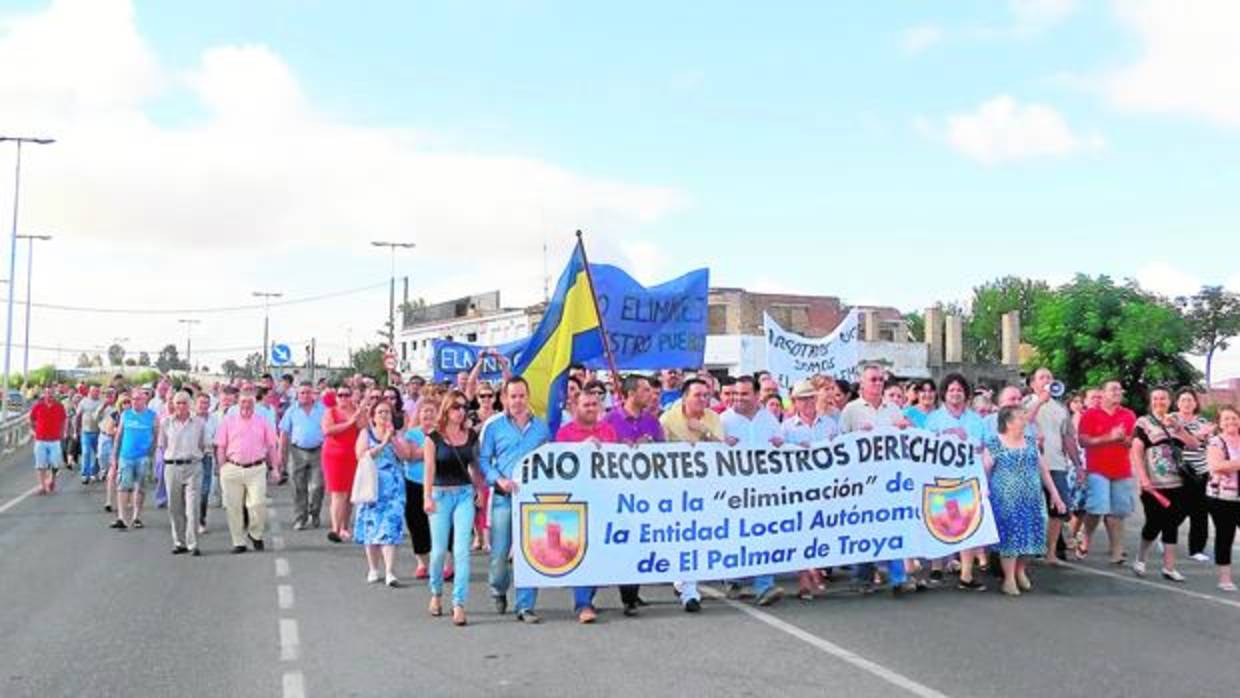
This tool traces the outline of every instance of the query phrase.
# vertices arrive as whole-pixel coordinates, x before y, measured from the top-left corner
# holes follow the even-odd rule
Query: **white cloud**
[[[1114,11],[1121,22],[1135,32],[1144,44],[1139,60],[1104,76],[1104,92],[1114,105],[1129,111],[1184,114],[1231,127],[1240,126],[1240,53],[1236,43],[1237,29],[1240,25],[1240,4],[1232,0],[1142,0],[1113,3]]]
[[[1138,269],[1134,279],[1144,288],[1160,295],[1171,298],[1193,294],[1201,288],[1202,283],[1199,278],[1187,272],[1164,261],[1154,261]]]
[[[1027,26],[1043,26],[1064,20],[1076,11],[1078,5],[1077,0],[1009,0],[1009,7],[1019,24]]]
[[[927,24],[908,28],[902,33],[901,44],[906,53],[919,53],[937,44],[944,39],[944,31],[938,25]]]
[[[1044,157],[1061,157],[1102,147],[1103,139],[1097,134],[1079,134],[1071,129],[1060,113],[1051,107],[1034,103],[1021,104],[1008,95],[999,95],[984,102],[975,111],[950,115],[946,118],[944,137],[951,146],[963,155],[983,163],[990,164]]]
[[[198,307],[248,301],[251,288],[276,284],[293,297],[365,285],[388,275],[387,257],[366,246],[371,239],[413,239],[419,248],[401,261],[401,272],[413,276],[411,293],[432,300],[498,288],[512,305],[542,298],[542,240],[552,232],[549,265],[554,284],[577,227],[586,230],[593,258],[628,265],[658,258],[651,245],[638,243],[642,226],[686,205],[686,195],[674,189],[587,176],[536,158],[424,149],[425,135],[407,128],[377,128],[341,122],[311,105],[293,68],[263,45],[219,46],[206,50],[192,69],[179,74],[164,67],[136,29],[133,6],[127,0],[57,0],[46,11],[0,19],[0,64],[23,69],[0,71],[3,132],[54,136],[57,144],[30,150],[23,161],[22,228],[57,231],[56,254],[71,274],[35,273],[35,300],[76,304]],[[362,305],[355,297],[327,307],[303,306],[281,310],[280,322],[295,336],[343,337],[344,315],[355,327],[354,342],[386,316],[386,292]],[[70,347],[131,333],[135,343],[156,344],[170,332],[152,319],[85,317],[70,325],[62,314],[37,320],[33,334],[42,345],[61,341]],[[187,98],[204,112],[186,125],[166,126],[147,115],[154,99]],[[254,333],[217,321],[200,344],[231,347]],[[0,173],[0,191],[11,191],[12,179]],[[321,266],[297,268],[311,258]]]

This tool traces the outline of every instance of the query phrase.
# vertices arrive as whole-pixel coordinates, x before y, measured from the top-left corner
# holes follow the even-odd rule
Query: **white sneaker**
[[[1146,563],[1142,561],[1138,560],[1132,564],[1132,569],[1135,575],[1139,577],[1144,577],[1146,574]]]
[[[1233,593],[1237,591],[1237,587],[1234,583],[1228,582],[1218,584],[1218,588],[1222,591],[1230,593]]]
[[[1211,559],[1208,555],[1202,552],[1191,555],[1189,559],[1202,563],[1210,563]]]
[[[1174,582],[1181,583],[1185,582],[1185,577],[1175,569],[1168,570],[1164,567],[1161,571],[1163,577],[1168,580]]]
[[[377,583],[383,580],[383,575],[380,571],[376,570],[372,570],[368,572],[366,579],[367,583]]]

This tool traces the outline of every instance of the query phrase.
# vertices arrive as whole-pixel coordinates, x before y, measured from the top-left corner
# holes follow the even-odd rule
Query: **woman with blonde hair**
[[[430,518],[431,542],[429,613],[434,616],[442,615],[442,596],[446,553],[450,545],[457,568],[452,600],[452,615],[455,626],[466,625],[465,609],[469,590],[472,523],[475,513],[477,495],[473,484],[478,472],[477,437],[470,428],[467,411],[468,402],[463,392],[455,389],[447,392],[440,403],[435,430],[427,436],[423,447],[424,479],[423,509]]]

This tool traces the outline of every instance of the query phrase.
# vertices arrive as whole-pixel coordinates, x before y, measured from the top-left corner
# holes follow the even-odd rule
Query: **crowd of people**
[[[1020,386],[976,390],[958,373],[940,380],[896,381],[877,363],[859,367],[856,384],[819,375],[783,391],[769,373],[721,378],[704,371],[663,370],[656,375],[629,374],[605,383],[583,367],[572,367],[558,431],[530,410],[530,386],[505,370],[502,381],[483,381],[475,370],[449,383],[430,383],[418,377],[383,387],[369,376],[296,384],[292,375],[200,385],[163,379],[150,386],[128,386],[121,374],[105,385],[48,385],[29,413],[39,494],[52,495],[60,468],[76,469],[83,487],[100,486],[111,529],[142,529],[146,490],[152,485],[157,508],[167,508],[174,555],[200,556],[210,509],[223,507],[232,554],[264,550],[267,486],[291,483],[293,530],[320,530],[325,506],[328,542],[361,544],[365,553],[367,583],[404,587],[396,562],[407,535],[414,555],[413,582],[426,581],[430,616],[445,614],[444,585],[453,581],[449,612],[455,625],[465,625],[473,554],[486,555],[488,590],[497,613],[507,613],[511,573],[513,471],[524,456],[549,441],[623,444],[719,442],[738,447],[803,448],[852,432],[888,427],[924,429],[968,442],[984,463],[999,539],[992,547],[967,550],[947,560],[894,559],[852,566],[848,583],[867,593],[886,585],[897,595],[943,586],[951,574],[963,591],[985,591],[984,569],[1001,577],[1000,591],[1013,597],[1032,590],[1029,561],[1051,565],[1087,557],[1099,523],[1106,529],[1108,561],[1144,578],[1155,545],[1160,549],[1160,575],[1171,583],[1185,583],[1177,558],[1179,529],[1189,520],[1188,556],[1217,567],[1219,590],[1235,592],[1230,555],[1240,517],[1240,411],[1224,405],[1208,420],[1194,390],[1154,388],[1140,417],[1124,406],[1124,388],[1116,380],[1066,396],[1048,369],[1038,369]],[[720,580],[730,598],[751,596],[762,607],[778,602],[785,592],[773,574],[746,580]],[[813,601],[842,570],[808,569],[797,574],[797,597]],[[574,615],[584,624],[596,620],[595,588],[573,588]],[[515,618],[538,624],[536,588],[515,589]],[[1139,501],[1145,514],[1138,547],[1128,559],[1123,526]],[[673,585],[686,613],[702,609],[698,579]],[[636,585],[618,589],[624,616],[635,616],[645,604]],[[1211,521],[1214,528],[1213,557],[1206,551]]]

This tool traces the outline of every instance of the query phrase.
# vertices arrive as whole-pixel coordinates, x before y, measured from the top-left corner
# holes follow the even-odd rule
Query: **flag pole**
[[[599,322],[599,326],[603,341],[603,345],[612,381],[614,394],[619,397],[621,393],[621,382],[620,375],[617,369],[615,359],[611,347],[609,336],[606,329],[603,315],[599,306],[592,274],[584,245],[582,232],[579,228],[576,232],[577,244],[580,250],[587,278],[591,291],[591,297]]]

